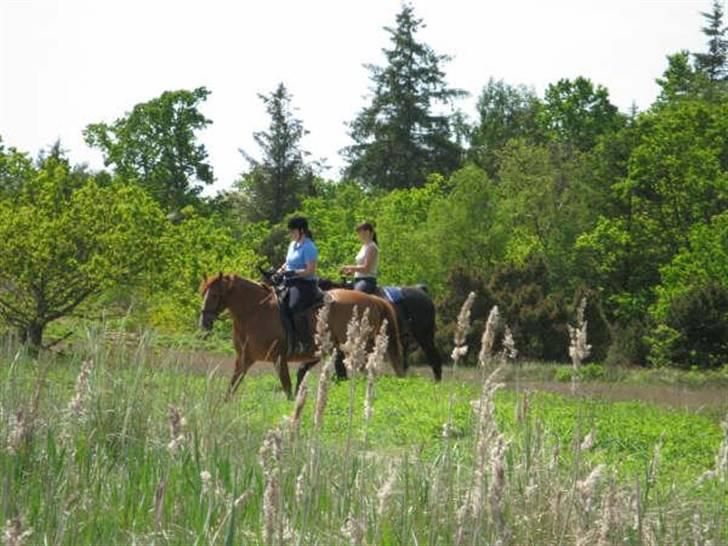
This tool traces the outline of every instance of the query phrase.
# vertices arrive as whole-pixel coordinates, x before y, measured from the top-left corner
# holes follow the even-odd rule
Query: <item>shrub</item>
[[[532,258],[523,265],[509,264],[497,268],[489,280],[487,288],[490,300],[497,302],[506,321],[511,327],[520,353],[523,357],[557,361],[562,361],[568,358],[569,337],[566,327],[568,316],[566,303],[562,295],[552,291],[549,282],[549,272],[543,260]]]
[[[728,361],[728,288],[717,283],[710,283],[694,288],[676,297],[671,303],[667,311],[664,322],[656,327],[649,339],[651,347],[650,360],[653,364],[660,365],[674,363],[686,368],[696,366],[703,369],[721,366]]]
[[[608,368],[613,368],[621,366],[644,365],[647,357],[647,349],[644,341],[645,331],[644,323],[635,320],[625,324],[618,324],[613,328],[611,340],[608,347],[605,359],[605,363]]]

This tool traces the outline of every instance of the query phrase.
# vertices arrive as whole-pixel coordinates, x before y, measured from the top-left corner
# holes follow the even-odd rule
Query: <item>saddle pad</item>
[[[387,300],[394,304],[397,304],[402,301],[403,297],[402,290],[400,287],[386,286],[382,287],[382,291]]]

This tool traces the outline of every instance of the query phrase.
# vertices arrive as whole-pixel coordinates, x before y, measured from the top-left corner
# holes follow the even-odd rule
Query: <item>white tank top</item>
[[[369,272],[355,272],[355,278],[376,278],[378,274],[378,268],[379,250],[377,244],[372,241],[362,246],[355,259],[358,266],[364,265],[367,250],[370,246],[375,250],[370,262]]]

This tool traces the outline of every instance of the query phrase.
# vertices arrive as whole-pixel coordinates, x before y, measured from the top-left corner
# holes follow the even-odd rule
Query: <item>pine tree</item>
[[[462,150],[453,137],[453,125],[457,116],[444,114],[440,111],[465,92],[448,87],[442,67],[450,57],[436,54],[431,47],[417,40],[415,35],[424,25],[422,19],[417,18],[411,5],[405,4],[396,18],[396,28],[384,27],[392,42],[392,48],[383,50],[387,61],[385,66],[365,65],[370,73],[373,95],[371,104],[362,110],[350,125],[350,135],[355,143],[342,152],[349,162],[345,175],[372,187],[391,189],[423,185],[429,173],[438,172],[447,175],[459,166]]]
[[[259,95],[265,106],[270,119],[268,130],[254,133],[254,139],[261,151],[262,159],[258,160],[242,150],[240,152],[250,164],[250,169],[237,184],[241,192],[244,216],[251,221],[267,220],[272,223],[278,223],[286,215],[298,207],[302,198],[311,193],[313,185],[313,168],[304,161],[308,153],[301,149],[300,144],[302,137],[308,133],[304,128],[301,120],[294,117],[294,110],[291,104],[292,97],[282,82],[270,95]]]
[[[725,81],[728,77],[728,40],[726,37],[726,28],[723,24],[723,9],[719,0],[714,0],[711,12],[701,12],[706,21],[707,26],[703,27],[702,31],[708,38],[708,49],[706,53],[700,53],[694,54],[697,68],[706,74],[712,82]]]

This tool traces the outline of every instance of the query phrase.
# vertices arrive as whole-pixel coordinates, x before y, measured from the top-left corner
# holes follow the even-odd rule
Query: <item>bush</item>
[[[555,361],[562,361],[568,359],[569,338],[566,326],[568,318],[567,305],[562,295],[551,291],[549,283],[549,272],[543,260],[534,258],[522,265],[510,264],[497,268],[489,280],[488,289],[489,299],[498,303],[505,321],[511,328],[520,354],[525,358],[532,358]]]
[[[728,362],[728,288],[717,283],[710,283],[692,289],[676,297],[671,303],[667,311],[664,322],[656,327],[649,339],[651,347],[650,362],[656,365],[677,364],[685,369],[694,366],[702,369],[719,367]]]
[[[645,331],[644,323],[637,321],[633,321],[626,324],[618,324],[614,327],[611,340],[608,347],[605,359],[605,363],[608,368],[623,367],[634,365],[644,365],[647,358],[647,348],[644,341]]]

